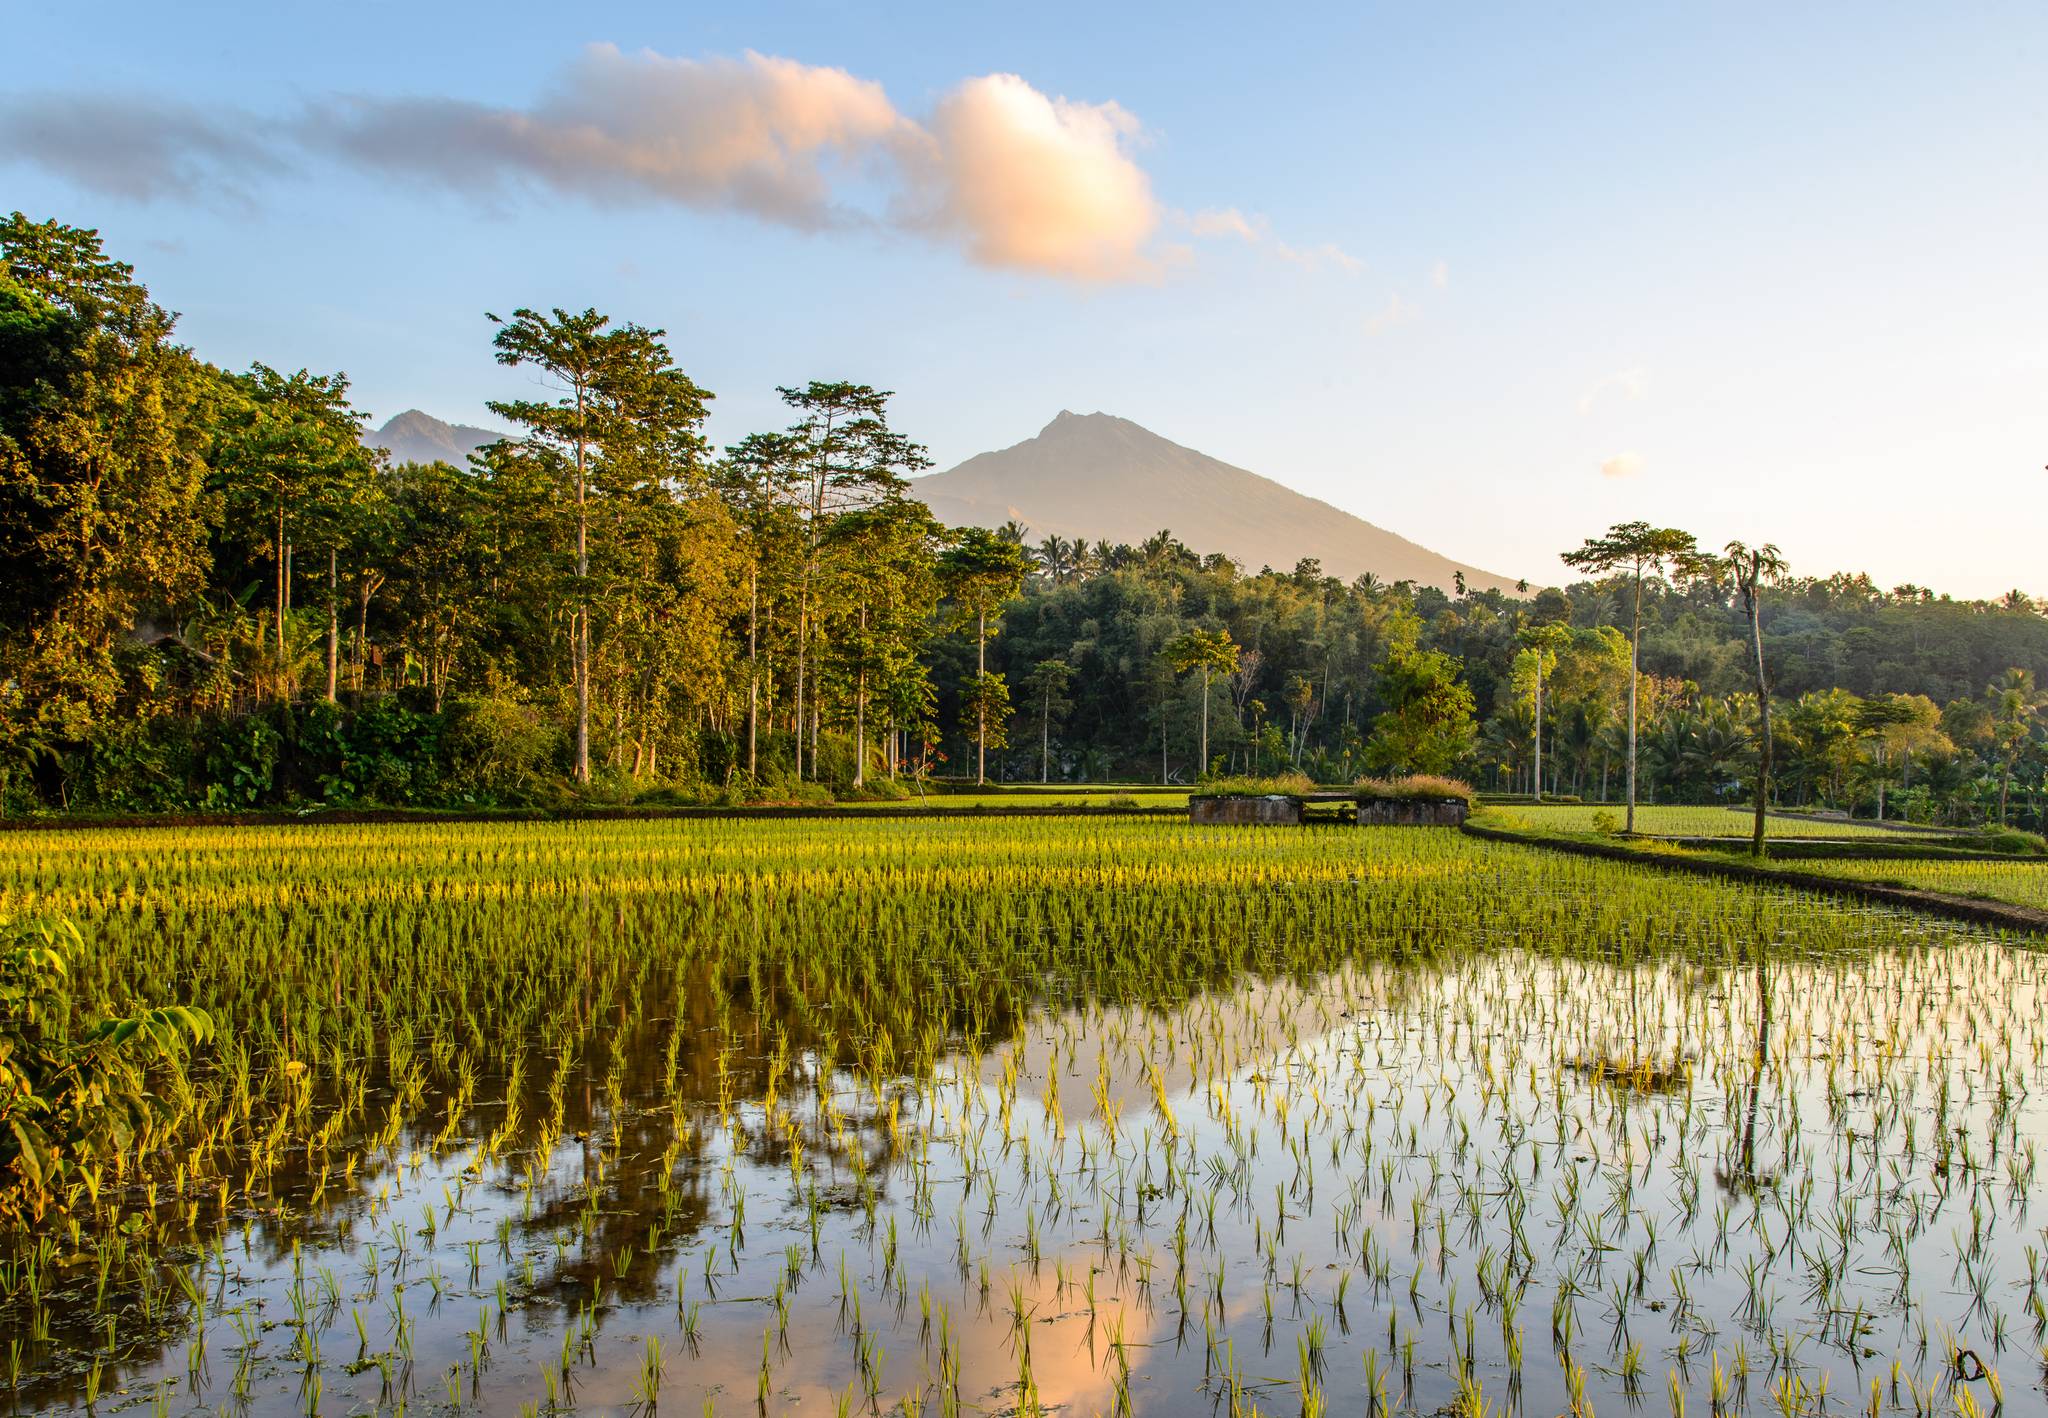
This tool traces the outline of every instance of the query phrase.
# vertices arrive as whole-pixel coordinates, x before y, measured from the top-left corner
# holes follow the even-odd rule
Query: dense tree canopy
[[[1707,556],[1679,529],[1618,526],[1571,554],[1588,579],[1522,595],[1329,578],[1314,561],[1255,571],[1186,548],[1165,529],[1136,547],[1032,535],[1024,526],[946,532],[913,496],[925,451],[891,424],[888,392],[831,379],[781,389],[791,422],[714,451],[702,435],[710,395],[677,366],[662,331],[585,312],[521,310],[479,333],[478,356],[522,367],[542,392],[492,405],[518,432],[463,466],[394,464],[359,443],[363,421],[341,373],[222,372],[172,341],[174,322],[92,232],[15,216],[0,226],[0,806],[159,810],[301,801],[505,801],[576,788],[584,793],[880,791],[888,778],[934,770],[1075,781],[1299,770],[1332,782],[1379,770],[1457,771],[1492,789],[1618,799],[1633,761],[1643,799],[1825,804],[1890,815],[2042,821],[2048,616],[2026,595],[1966,603],[1853,575],[1791,577],[1772,547]]]

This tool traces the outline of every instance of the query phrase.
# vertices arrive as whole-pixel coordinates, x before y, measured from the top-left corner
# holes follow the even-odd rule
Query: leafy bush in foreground
[[[150,1129],[164,1109],[150,1087],[153,1074],[179,1075],[189,1046],[209,1042],[216,1033],[211,1017],[201,1010],[173,1005],[100,1020],[75,1037],[70,1036],[70,959],[85,949],[78,928],[68,921],[0,921],[0,1216],[36,1218],[74,1180],[98,1195],[98,1163],[146,1146]]]

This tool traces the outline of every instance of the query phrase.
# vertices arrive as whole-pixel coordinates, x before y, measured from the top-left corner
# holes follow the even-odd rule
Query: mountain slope
[[[943,523],[995,527],[1012,518],[1029,526],[1033,542],[1049,534],[1137,544],[1164,527],[1198,553],[1224,552],[1254,572],[1263,565],[1289,571],[1305,556],[1320,560],[1325,573],[1349,580],[1368,570],[1387,582],[1405,579],[1449,589],[1460,569],[1471,588],[1513,589],[1514,578],[1477,570],[1280,484],[1169,441],[1127,420],[1099,413],[1080,416],[1063,411],[1035,437],[1003,450],[980,454],[944,472],[917,479],[911,488]]]
[[[364,436],[365,445],[387,449],[394,463],[442,461],[458,468],[466,467],[470,453],[505,436],[495,431],[472,426],[452,425],[415,409],[396,415],[379,430]]]

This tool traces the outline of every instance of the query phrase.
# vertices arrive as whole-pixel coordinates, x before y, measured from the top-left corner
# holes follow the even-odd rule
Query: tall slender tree
[[[1200,671],[1202,689],[1198,775],[1209,772],[1208,736],[1210,687],[1213,677],[1220,674],[1227,677],[1238,668],[1239,650],[1226,628],[1208,630],[1193,628],[1176,637],[1165,648],[1165,655],[1177,675],[1193,670]]]
[[[575,710],[573,770],[578,782],[590,781],[591,667],[592,652],[591,503],[603,474],[605,487],[621,491],[660,487],[693,468],[704,447],[700,431],[710,396],[674,367],[662,331],[628,323],[612,329],[610,318],[590,308],[576,315],[557,308],[546,316],[522,307],[507,321],[493,314],[495,359],[503,366],[535,368],[557,393],[553,399],[490,401],[491,411],[525,428],[527,443],[542,467],[560,467],[568,473],[568,519],[573,527],[573,578],[569,585],[571,662]]]
[[[352,505],[371,492],[376,456],[361,443],[364,416],[349,405],[346,375],[281,374],[258,362],[239,384],[243,396],[233,428],[216,454],[216,470],[230,515],[249,524],[253,542],[268,541],[273,570],[273,691],[278,699],[289,698],[293,687],[287,644],[295,540],[303,534],[314,552],[328,552],[328,697],[332,698],[338,641],[338,588],[334,563]]]
[[[1676,528],[1654,528],[1642,521],[1616,524],[1604,537],[1590,538],[1577,550],[1562,555],[1567,565],[1599,576],[1625,572],[1631,579],[1630,666],[1627,731],[1627,802],[1625,831],[1633,834],[1637,794],[1637,753],[1642,589],[1645,578],[1695,551],[1695,537]]]
[[[1533,703],[1532,761],[1532,793],[1536,802],[1541,803],[1543,792],[1543,727],[1545,682],[1547,674],[1556,665],[1560,652],[1572,642],[1569,627],[1553,623],[1525,626],[1517,635],[1530,661]]]
[[[999,614],[1003,604],[1018,594],[1031,564],[1020,540],[981,528],[966,528],[960,533],[958,541],[941,556],[941,581],[950,600],[974,621],[977,653],[975,682],[966,702],[974,717],[978,783],[986,784],[986,750],[990,746],[991,714],[1007,709],[1008,693],[1001,674],[991,675],[985,661],[991,618]]]
[[[802,387],[781,387],[778,393],[799,416],[781,445],[786,456],[779,487],[801,518],[804,552],[797,589],[793,717],[798,777],[804,773],[806,732],[811,733],[812,769],[815,774],[815,733],[821,718],[813,666],[814,598],[822,571],[821,553],[834,519],[900,494],[909,476],[931,465],[923,447],[887,426],[887,402],[892,392],[843,381],[813,381]]]
[[[1071,709],[1072,705],[1065,693],[1075,674],[1074,667],[1064,659],[1055,657],[1040,661],[1024,679],[1021,684],[1037,707],[1037,717],[1041,738],[1041,784],[1049,783],[1050,728]]]
[[[1763,589],[1784,579],[1789,567],[1774,543],[1752,548],[1739,541],[1729,541],[1724,550],[1724,563],[1741,602],[1749,626],[1759,723],[1758,762],[1755,782],[1751,856],[1762,859],[1766,850],[1766,823],[1774,755],[1771,691],[1765,664],[1761,634],[1761,605]]]

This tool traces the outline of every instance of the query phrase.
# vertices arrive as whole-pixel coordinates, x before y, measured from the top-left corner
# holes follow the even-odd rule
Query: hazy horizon
[[[13,208],[101,229],[206,359],[347,371],[375,425],[414,406],[449,423],[490,424],[484,401],[524,387],[490,361],[485,310],[583,305],[667,329],[678,362],[717,396],[708,433],[720,444],[783,421],[774,385],[841,376],[896,390],[895,422],[945,466],[1031,438],[1058,409],[1108,412],[1471,563],[1549,583],[1566,578],[1556,553],[1629,517],[1782,546],[1797,573],[1857,571],[1972,598],[2048,587],[2032,570],[2048,451],[2048,287],[2041,254],[2048,124],[2034,79],[2048,17],[2018,6],[1874,13],[1845,6],[1652,14],[1617,6],[1552,17],[1302,9],[1244,28],[1228,11],[1043,8],[1027,28],[933,6],[872,18],[817,6],[602,9],[356,6],[344,15],[205,4],[174,12],[123,3],[87,18],[51,8],[9,20],[37,75],[0,91],[0,146]]]

